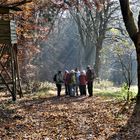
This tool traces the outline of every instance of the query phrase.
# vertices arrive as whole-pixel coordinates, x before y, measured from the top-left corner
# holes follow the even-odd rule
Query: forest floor
[[[55,92],[57,91],[49,91],[52,93],[45,96],[37,96],[36,94],[26,95],[21,99],[18,99],[16,103],[11,102],[7,98],[5,94],[1,94],[0,101],[0,140],[140,140],[140,117],[136,117],[134,112],[135,106],[135,102],[127,102],[118,100],[95,95],[92,97],[83,96],[71,97],[66,96],[56,97]]]

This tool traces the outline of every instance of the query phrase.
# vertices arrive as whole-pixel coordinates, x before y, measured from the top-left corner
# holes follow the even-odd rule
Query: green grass
[[[94,84],[94,91],[93,89],[94,95],[99,96],[101,96],[107,98],[117,99],[122,100],[126,99],[127,95],[126,92],[123,91],[121,86],[119,87],[117,87],[113,86],[113,83],[107,80],[102,80],[104,81],[95,81]],[[41,98],[49,96],[56,95],[56,88],[55,84],[50,83],[48,82],[44,82],[43,84],[42,82],[38,90],[33,94],[37,97],[35,98]],[[131,86],[132,95],[129,97],[131,98],[135,97],[137,92],[138,91],[137,86]],[[64,94],[64,88],[62,91],[62,94]]]
[[[94,87],[97,88],[101,89],[105,89],[109,87],[113,87],[113,83],[111,81],[105,80],[100,81],[96,80],[94,83]]]
[[[94,93],[95,95],[104,97],[109,98],[122,99],[122,100],[126,99],[127,95],[127,92],[123,90],[124,85],[123,85],[119,87],[115,87],[112,82],[111,82],[107,80],[102,80],[104,81],[95,81],[94,86]],[[130,98],[132,98],[136,96],[138,90],[137,86],[131,86],[130,91],[131,91],[130,96]]]
[[[127,95],[125,92],[122,92],[121,87],[110,87],[102,88],[104,87],[98,88],[95,87],[94,90],[94,94],[98,96],[101,96],[107,98],[113,98],[117,99],[122,100],[126,99]],[[137,87],[136,86],[132,86],[130,90],[132,91],[130,97],[131,98],[135,97],[137,93]]]
[[[53,91],[55,86],[54,84],[47,82],[43,82],[42,84],[41,82],[39,89],[38,87],[37,91],[34,92],[35,99],[36,98],[41,98],[52,95],[50,92],[51,91]]]
[[[121,96],[120,92],[119,91],[117,92],[103,91],[99,91],[101,92],[95,93],[95,95],[105,97],[116,98],[120,98]]]

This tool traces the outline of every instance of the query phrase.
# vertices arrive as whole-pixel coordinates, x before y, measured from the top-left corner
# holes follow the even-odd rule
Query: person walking
[[[65,95],[69,95],[69,82],[68,84],[69,78],[69,71],[67,70],[65,70],[63,78],[65,86]]]
[[[86,97],[86,87],[87,81],[86,72],[85,71],[81,71],[79,78],[79,83],[80,91],[80,95],[85,95]]]
[[[59,70],[57,74],[55,74],[54,79],[57,89],[57,96],[60,96],[62,87],[63,79],[62,72],[60,71]]]
[[[86,74],[87,78],[87,85],[89,97],[93,96],[93,82],[95,78],[95,73],[94,69],[91,68],[91,66],[87,66],[87,70]]]
[[[70,96],[75,96],[75,87],[76,83],[75,72],[76,71],[72,70],[70,72],[69,83],[68,81],[69,85],[69,88]]]
[[[79,84],[79,80],[80,72],[78,68],[75,68],[75,76],[76,80],[75,91],[77,96],[78,96],[78,92]]]

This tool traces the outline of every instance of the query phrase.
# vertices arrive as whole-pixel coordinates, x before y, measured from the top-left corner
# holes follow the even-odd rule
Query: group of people
[[[57,71],[59,72],[55,74],[53,78],[54,81],[56,85],[57,89],[57,95],[60,96],[62,87],[62,84],[66,85],[65,86],[65,94],[71,96],[77,96],[79,95],[79,91],[80,91],[80,95],[85,95],[86,97],[87,93],[87,89],[88,90],[88,94],[90,97],[93,96],[93,82],[95,78],[96,77],[95,72],[93,68],[90,67],[92,66],[87,66],[87,70],[85,71],[86,70],[79,71],[77,67],[75,70],[70,70],[72,71],[65,70],[64,74],[62,74],[62,71]]]

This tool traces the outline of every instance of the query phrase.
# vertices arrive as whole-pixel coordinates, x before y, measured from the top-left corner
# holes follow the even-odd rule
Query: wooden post
[[[12,96],[12,100],[15,101],[16,101],[16,96],[18,92],[19,94],[19,96],[22,97],[22,91],[20,81],[18,64],[17,55],[17,39],[16,35],[15,22],[12,18],[12,20],[8,19],[11,17],[9,16],[8,16],[10,9],[6,7],[7,8],[0,8],[0,76],[1,80],[0,81],[0,85],[5,85],[5,86],[9,92],[10,92]]]

